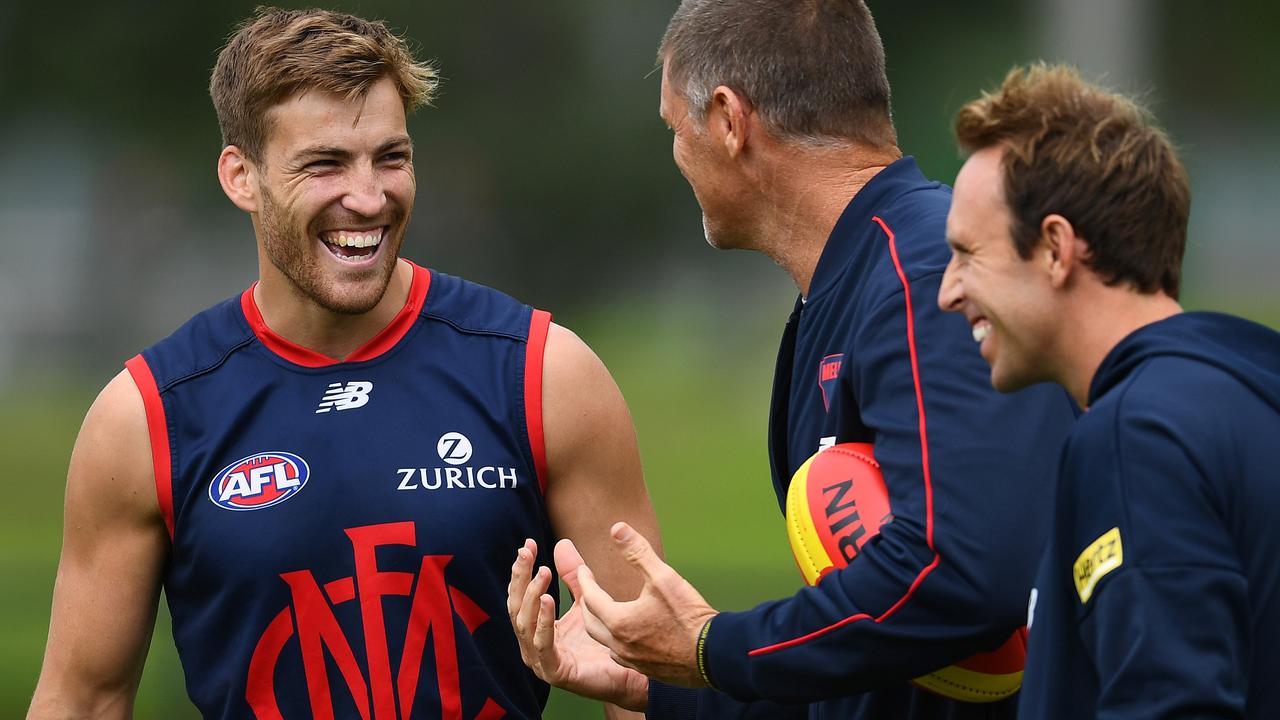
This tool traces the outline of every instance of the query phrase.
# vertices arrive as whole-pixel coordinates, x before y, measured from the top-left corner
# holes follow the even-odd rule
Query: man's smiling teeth
[[[360,248],[377,246],[382,238],[382,230],[378,229],[359,234],[343,231],[321,235],[325,242],[338,246]]]
[[[990,323],[984,320],[980,320],[972,326],[972,336],[975,342],[981,343],[989,334],[991,329]]]

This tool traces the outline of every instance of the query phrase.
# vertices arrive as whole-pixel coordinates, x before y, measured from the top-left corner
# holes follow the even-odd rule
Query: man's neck
[[[807,297],[817,264],[836,223],[854,196],[878,173],[902,155],[897,149],[873,150],[854,147],[813,148],[788,146],[780,149],[775,171],[761,182],[762,212],[756,249],[771,258],[789,274],[802,296]]]
[[[365,344],[391,323],[408,300],[413,274],[412,265],[399,259],[384,294],[374,308],[364,313],[352,315],[338,313],[325,309],[303,294],[278,272],[263,273],[254,290],[254,301],[266,324],[272,332],[293,343],[336,360],[342,360]]]
[[[1065,359],[1058,381],[1065,387],[1081,408],[1087,408],[1089,392],[1098,369],[1109,353],[1128,336],[1139,329],[1182,312],[1178,302],[1162,292],[1141,294],[1123,286],[1100,288],[1091,301],[1074,305],[1077,309],[1067,330],[1060,338],[1057,356]]]

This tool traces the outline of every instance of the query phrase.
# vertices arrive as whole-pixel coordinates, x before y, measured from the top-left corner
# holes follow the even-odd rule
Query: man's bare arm
[[[63,543],[53,597],[50,628],[43,664],[27,719],[68,718],[131,718],[132,708],[154,624],[163,563],[170,543],[156,499],[149,438],[141,395],[127,372],[121,372],[107,385],[88,412],[72,453],[66,488]]]
[[[543,411],[548,474],[547,503],[553,527],[559,537],[572,539],[602,585],[619,596],[630,598],[640,591],[640,583],[614,547],[608,532],[613,523],[623,519],[647,538],[661,555],[658,525],[644,481],[633,423],[623,396],[602,362],[574,333],[553,323],[548,334],[544,364]]]
[[[641,582],[611,541],[609,529],[615,521],[626,520],[661,552],[658,525],[644,482],[634,427],[625,400],[603,363],[575,334],[553,323],[549,331],[544,360],[543,393],[543,417],[548,468],[547,504],[552,526],[558,538],[570,538],[602,584],[617,596],[630,598],[639,593]],[[622,717],[615,708],[610,713]]]

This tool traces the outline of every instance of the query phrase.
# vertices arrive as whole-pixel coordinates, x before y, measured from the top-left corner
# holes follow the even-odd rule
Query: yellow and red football
[[[880,527],[892,518],[887,490],[871,443],[841,443],[820,451],[806,461],[794,474],[788,490],[786,505],[786,524],[793,555],[807,584],[816,585],[825,574],[852,562],[867,541],[879,533]],[[915,679],[916,685],[937,694],[967,702],[992,702],[1011,696],[1020,688],[1026,653],[1026,631],[1021,628],[997,649],[979,654]]]

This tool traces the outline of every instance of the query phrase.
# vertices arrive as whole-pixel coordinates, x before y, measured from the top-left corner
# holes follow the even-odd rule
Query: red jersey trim
[[[921,570],[901,598],[877,617],[864,613],[855,614],[800,637],[749,651],[748,656],[752,657],[800,645],[856,621],[870,619],[878,623],[890,617],[909,600],[922,582],[940,563],[941,557],[934,545],[933,498],[927,434],[927,425],[915,336],[914,317],[910,287],[897,252],[894,233],[879,216],[872,219],[881,227],[888,239],[888,247],[896,272],[903,287],[906,310],[906,333],[918,415],[918,432],[920,440],[922,465],[926,502],[926,542],[934,556],[932,561]]]
[[[525,412],[528,436],[540,489],[545,495],[548,472],[545,451],[542,406],[542,382],[545,347],[551,319],[550,313],[535,309],[532,314],[526,349],[524,385]]]
[[[124,363],[142,397],[150,442],[157,501],[169,536],[172,542],[175,532],[173,508],[171,453],[164,405],[152,372],[142,355],[137,355]]]
[[[255,335],[267,348],[284,359],[295,364],[310,368],[326,367],[346,362],[360,362],[374,359],[394,347],[412,327],[425,302],[432,276],[429,270],[410,262],[413,272],[409,294],[406,303],[388,325],[366,343],[341,360],[334,359],[292,342],[275,333],[266,324],[253,297],[257,282],[241,294],[241,305],[244,315]]]

